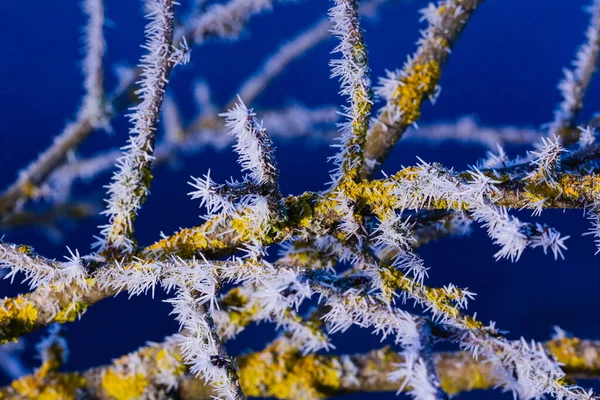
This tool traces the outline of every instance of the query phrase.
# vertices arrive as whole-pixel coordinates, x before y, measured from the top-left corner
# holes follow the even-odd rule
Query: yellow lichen
[[[33,303],[22,296],[4,299],[0,305],[0,343],[4,343],[19,336],[24,333],[29,332],[36,323],[38,316],[38,311]]]
[[[414,123],[419,118],[421,105],[425,96],[432,94],[439,80],[441,73],[441,69],[439,65],[434,59],[430,61],[422,63],[415,63],[404,75],[400,80],[392,96],[391,102],[397,106],[402,113],[402,122],[407,125]]]
[[[296,213],[298,219],[294,221],[296,225],[302,228],[306,228],[310,226],[311,221],[313,217],[313,212],[311,207],[309,203],[305,201],[301,201],[298,208],[299,209]]]
[[[30,246],[25,245],[21,245],[17,247],[17,251],[20,253],[28,255],[32,253],[33,252],[33,248]]]
[[[219,235],[215,235],[211,234],[216,220],[209,220],[200,227],[188,229],[183,229],[171,236],[163,239],[151,245],[144,250],[144,254],[156,257],[166,257],[170,255],[177,255],[183,258],[192,258],[197,252],[201,252],[209,250],[216,253],[220,251],[228,248],[228,243]]]
[[[38,191],[38,189],[36,185],[35,185],[30,181],[28,180],[23,183],[22,187],[22,191],[25,196],[29,198],[31,198],[35,197]]]
[[[525,186],[524,196],[532,202],[539,201],[543,199],[547,201],[549,206],[556,200],[561,199],[574,201],[583,198],[594,198],[596,194],[600,191],[600,179],[597,175],[581,176],[577,176],[569,174],[565,174],[557,178],[556,182],[552,184],[544,182],[538,182],[534,179],[530,179]]]
[[[55,320],[56,322],[61,323],[72,322],[79,318],[88,308],[89,304],[85,302],[76,302],[69,304],[65,307],[56,315]]]
[[[33,375],[25,377],[15,381],[11,385],[12,389],[19,395],[21,399],[50,400],[72,400],[76,398],[77,390],[85,386],[86,382],[85,378],[75,373],[61,374],[51,378],[48,383],[42,383]]]
[[[291,349],[279,349],[277,343],[270,346],[262,352],[251,354],[240,363],[240,383],[245,394],[250,397],[273,397],[281,399],[298,398],[323,398],[332,395],[341,386],[341,373],[331,360],[315,354],[311,354],[303,357],[300,353]]]
[[[124,374],[117,372],[112,369],[108,369],[102,376],[102,386],[108,395],[117,400],[134,400],[140,398],[143,394],[148,384],[146,377],[142,373],[132,374]]]
[[[440,46],[442,48],[449,48],[450,46],[449,42],[443,37],[436,37],[435,39],[439,47]]]
[[[161,349],[156,355],[156,364],[157,368],[161,371],[170,373],[175,376],[181,376],[186,372],[186,368],[180,354],[170,352],[165,349]]]
[[[548,342],[548,348],[554,357],[568,368],[584,368],[588,365],[585,360],[581,355],[577,354],[577,348],[580,342],[579,338],[565,338],[554,340]]]
[[[256,304],[249,308],[246,307],[248,301],[246,297],[242,295],[239,288],[234,288],[228,292],[227,296],[222,299],[221,303],[228,314],[231,323],[240,327],[244,327],[251,323],[254,315],[260,311],[260,307]]]
[[[68,373],[60,374],[56,372],[61,364],[61,359],[51,358],[43,363],[39,369],[34,374],[26,376],[12,382],[11,387],[14,392],[19,395],[19,399],[52,400],[71,400],[76,398],[76,394],[78,389],[85,386],[87,380],[78,373]]]
[[[395,292],[399,290],[425,297],[433,309],[444,315],[454,318],[460,316],[460,309],[454,304],[462,297],[463,292],[460,288],[456,288],[453,292],[440,288],[432,288],[421,284],[407,277],[399,270],[389,265],[382,263],[379,270],[379,275],[382,283],[384,296],[391,300]],[[483,327],[482,323],[469,316],[461,316],[461,320],[469,329],[479,329]]]
[[[492,385],[490,381],[490,377],[482,373],[476,369],[472,369],[468,375],[469,376],[460,377],[463,379],[458,379],[452,374],[447,375],[441,374],[440,379],[440,384],[445,393],[452,396],[464,391],[468,388],[468,390],[489,389]]]

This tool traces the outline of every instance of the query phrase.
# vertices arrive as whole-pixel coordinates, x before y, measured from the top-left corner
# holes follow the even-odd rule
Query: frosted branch
[[[399,384],[387,380],[387,374],[395,370],[405,360],[390,347],[382,347],[363,354],[340,355],[328,354],[303,356],[297,353],[284,342],[276,342],[259,351],[242,355],[238,358],[242,388],[253,397],[297,398],[300,393],[309,393],[315,398],[324,398],[337,394],[394,392]],[[70,376],[85,378],[77,381],[82,389],[95,393],[104,390],[103,384],[109,386],[110,378],[133,378],[136,373],[143,373],[147,383],[146,393],[156,393],[167,388],[183,400],[206,399],[215,394],[211,387],[195,379],[186,369],[177,346],[172,338],[168,338],[162,343],[150,344],[133,353],[117,358],[112,364],[90,369]],[[489,363],[482,359],[476,360],[468,352],[446,352],[432,354],[444,391],[453,395],[468,391],[492,389],[498,382]],[[564,362],[568,378],[598,379],[597,369],[600,364],[600,346],[599,342],[570,338],[544,342],[544,347],[548,353]],[[9,395],[15,393],[11,387],[0,388],[0,394]],[[59,384],[65,380],[57,379],[48,389],[52,390],[62,388]],[[334,380],[323,381],[323,376],[336,376]],[[130,372],[121,366],[137,366]],[[274,382],[270,377],[276,375],[282,380]],[[64,373],[58,373],[56,377],[69,377]]]
[[[594,0],[589,7],[589,11],[591,15],[590,22],[586,31],[586,41],[577,51],[575,60],[572,62],[573,69],[564,69],[564,78],[559,82],[558,87],[562,96],[562,100],[554,114],[554,119],[550,126],[550,135],[555,135],[560,136],[563,141],[568,144],[577,140],[578,132],[571,129],[575,124],[577,116],[583,107],[583,102],[585,94],[596,71],[598,66],[598,58],[600,51],[600,1]]]
[[[387,77],[382,79],[376,91],[387,103],[378,111],[377,122],[372,125],[367,136],[365,151],[365,158],[362,177],[372,177],[380,169],[382,163],[409,126],[415,123],[420,116],[421,105],[427,99],[434,100],[439,93],[438,83],[442,69],[449,56],[451,48],[458,39],[469,19],[477,7],[484,0],[470,0],[466,1],[444,0],[435,5],[431,3],[422,10],[422,20],[427,21],[428,27],[422,31],[421,37],[417,42],[418,50],[409,57],[402,70],[388,73]]]
[[[183,334],[176,336],[175,340],[179,344],[184,361],[190,365],[190,372],[195,375],[203,377],[205,381],[215,387],[217,398],[241,400],[246,398],[238,381],[238,372],[234,361],[227,353],[218,335],[213,319],[204,303],[197,301],[192,293],[187,292],[185,288],[180,288],[176,298],[171,301],[174,306],[174,311],[180,324],[187,331]]]
[[[339,125],[340,129],[340,144],[335,146],[340,148],[339,153],[333,158],[336,168],[331,180],[336,187],[342,180],[349,181],[354,180],[359,175],[363,160],[363,153],[373,99],[369,74],[368,57],[367,51],[359,21],[359,0],[335,0],[335,5],[328,12],[333,25],[332,32],[340,42],[332,53],[341,53],[341,58],[330,61],[332,69],[331,77],[339,77],[341,84],[340,94],[347,97],[348,105],[343,107],[343,114],[347,120]]]
[[[26,200],[38,197],[39,188],[53,172],[65,162],[69,153],[80,145],[92,132],[98,121],[93,120],[89,115],[79,112],[76,121],[68,124],[60,135],[55,138],[52,145],[24,170],[20,173],[19,178],[0,195],[0,216],[4,216],[21,207]],[[235,25],[239,32],[250,17],[259,13],[270,7],[270,1],[256,1],[256,5],[253,0],[232,0],[224,5],[217,5],[198,21],[189,25],[187,29],[176,35],[174,43],[180,43],[186,40],[191,46],[203,43],[205,39],[223,34],[227,35],[227,27]],[[141,68],[128,70],[127,77],[109,98],[106,105],[103,109],[105,113],[100,120],[103,124],[125,106],[131,102],[132,94],[142,72]],[[93,38],[86,38],[86,43],[96,51],[104,50],[103,42],[97,40],[100,36],[97,30],[102,27],[99,17],[104,17],[99,13],[101,2],[97,0],[86,0],[85,8],[93,12],[85,33],[93,34]],[[84,63],[85,68],[99,72],[94,68],[101,65],[98,59],[103,53],[89,54]],[[101,76],[97,74],[86,79],[86,85],[96,88],[94,93],[98,94],[98,85],[101,81]],[[87,98],[90,105],[95,104],[91,97]]]
[[[130,131],[128,143],[123,149],[124,153],[117,163],[117,169],[108,188],[107,209],[102,213],[108,216],[109,223],[101,227],[102,237],[97,244],[101,252],[115,251],[119,254],[128,254],[133,251],[135,243],[132,237],[134,220],[141,205],[146,199],[152,177],[150,170],[152,164],[157,124],[166,86],[170,72],[176,63],[172,60],[173,24],[173,3],[169,0],[147,0],[149,22],[146,28],[146,48],[149,52],[142,57],[140,66],[142,70],[139,93],[142,102],[133,109],[130,119],[133,126]]]
[[[232,0],[223,4],[215,4],[211,6],[197,17],[192,19],[176,34],[176,38],[185,36],[191,44],[198,44],[213,36],[233,38],[236,38],[250,18],[255,15],[271,8],[273,0]]]

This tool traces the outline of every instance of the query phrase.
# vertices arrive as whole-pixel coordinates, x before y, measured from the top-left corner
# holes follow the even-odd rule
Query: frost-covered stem
[[[257,14],[266,10],[270,9],[274,0],[232,0],[223,4],[216,4],[212,5],[204,12],[186,23],[181,30],[176,33],[176,42],[179,42],[184,35],[190,45],[199,44],[212,37],[222,37],[235,38],[243,29],[250,18]]]
[[[75,283],[61,286],[63,290],[56,288],[40,287],[31,292],[10,298],[0,300],[0,335],[0,343],[16,339],[27,333],[47,326],[55,322],[61,323],[72,322],[80,318],[89,306],[115,294],[114,291],[103,290],[95,286],[87,286],[83,287]]]
[[[466,308],[467,300],[473,298],[472,293],[465,289],[461,289],[451,285],[447,287],[438,288],[430,287],[422,283],[422,279],[411,276],[416,274],[403,273],[395,266],[387,262],[378,260],[369,249],[363,249],[363,256],[366,262],[373,265],[375,269],[371,276],[354,275],[350,273],[342,277],[333,277],[321,271],[310,272],[306,273],[310,278],[321,283],[326,282],[339,289],[356,286],[365,289],[366,294],[376,288],[380,290],[380,298],[371,301],[375,304],[381,304],[385,305],[396,296],[403,299],[410,299],[431,313],[435,321],[450,322],[455,326],[474,328],[480,328],[484,325],[472,317],[465,314],[460,310]],[[430,333],[431,327],[425,320],[419,322],[423,339]]]
[[[417,212],[412,219],[415,223],[414,228],[413,235],[415,242],[412,247],[417,248],[445,236],[454,234],[459,235],[467,233],[472,220],[466,212],[458,212],[451,210],[436,210],[432,211],[427,211]]]
[[[0,219],[11,213],[28,199],[36,197],[38,189],[57,168],[64,164],[70,151],[77,148],[92,132],[97,123],[91,116],[78,113],[76,121],[68,124],[60,135],[55,138],[52,146],[39,156],[37,160],[20,173],[19,178],[0,195]],[[184,36],[190,45],[200,45],[208,38],[221,36],[227,34],[227,30],[223,31],[222,27],[235,27],[238,32],[242,30],[250,18],[270,7],[270,1],[250,0],[232,0],[211,10],[215,13],[209,18],[200,19],[197,24],[191,24],[188,29],[181,32],[177,35],[174,43],[179,43]],[[108,120],[129,104],[138,96],[133,92],[142,72],[141,68],[135,68],[130,78],[110,96],[106,104],[104,117]],[[94,41],[96,50],[101,48],[98,43]],[[89,2],[98,0],[85,0]],[[95,79],[95,84],[100,81]],[[89,65],[100,65],[95,63]]]
[[[178,286],[176,297],[168,301],[173,305],[173,313],[180,324],[181,333],[174,337],[180,348],[183,360],[189,367],[190,372],[214,387],[217,393],[217,398],[228,400],[244,400],[245,396],[240,386],[238,378],[238,370],[234,360],[228,354],[218,334],[211,312],[214,307],[212,300],[213,293],[204,293],[204,291],[217,291],[212,283],[207,287],[201,284],[198,288],[203,292],[194,289],[198,279],[204,280],[204,277],[192,276],[191,281],[181,276],[183,272],[177,271],[172,283]],[[214,279],[202,274],[202,268],[198,271],[210,281]],[[213,274],[210,270],[209,276]]]
[[[494,197],[497,205],[512,208],[532,208],[531,197],[552,194],[543,205],[544,208],[583,208],[594,199],[595,192],[600,186],[600,177],[595,175],[581,176],[574,174],[559,174],[556,179],[558,186],[549,192],[546,184],[529,184],[518,179],[514,180],[509,179],[497,185],[498,193]],[[291,196],[284,199],[290,217],[288,228],[298,233],[325,234],[339,222],[339,214],[332,203],[333,197],[323,197],[315,193],[306,193],[300,196]],[[415,167],[406,168],[391,178],[358,184],[352,198],[363,207],[356,211],[360,214],[368,215],[384,207],[391,209],[397,206],[391,201],[394,195],[387,188],[392,188],[395,180],[401,181],[414,175],[419,169]],[[212,249],[206,241],[217,239],[210,230],[214,223],[209,221],[205,226],[192,229],[184,229],[170,237],[162,240],[151,246],[148,251],[170,254],[193,254],[194,249],[201,251],[215,251],[214,255],[223,254],[218,248]],[[437,201],[418,205],[420,209],[456,209],[463,210],[469,205],[462,203],[449,203],[445,201]],[[228,247],[242,246],[237,235],[231,235],[230,224],[224,224],[226,235],[216,242],[221,246]],[[280,226],[278,231],[261,238],[264,245],[288,239],[287,229],[282,231]],[[295,224],[307,224],[305,229]],[[246,234],[242,229],[238,234]],[[501,175],[499,180],[506,178]],[[393,184],[388,187],[386,183]],[[408,208],[414,209],[415,205]]]
[[[420,346],[419,357],[424,363],[429,384],[435,390],[434,395],[430,400],[447,400],[448,398],[441,385],[436,368],[434,357],[432,350],[432,343],[434,339],[432,335],[430,323],[423,320],[418,326],[421,348]]]
[[[436,144],[448,141],[453,141],[462,143],[475,144],[487,147],[490,151],[496,151],[498,145],[503,146],[508,144],[523,145],[531,145],[539,141],[543,134],[538,130],[526,127],[510,126],[490,126],[480,125],[477,120],[469,116],[464,116],[452,122],[440,121],[421,126],[417,129],[408,129],[404,136],[404,140],[409,140],[425,144]]]
[[[85,94],[81,105],[74,122],[69,122],[64,129],[53,141],[52,145],[39,155],[37,159],[19,173],[19,178],[0,195],[0,218],[4,219],[9,215],[22,206],[24,202],[37,196],[39,188],[56,168],[65,162],[69,153],[77,148],[90,134],[94,128],[103,123],[107,110],[104,104],[103,77],[102,61],[105,50],[103,34],[104,17],[103,0],[83,0],[83,8],[88,18],[88,22],[85,28],[85,57],[83,61],[84,86]]]
[[[525,179],[538,183],[545,182],[548,186],[552,187],[556,185],[555,177],[556,171],[560,169],[561,156],[566,150],[563,146],[561,140],[556,136],[552,136],[547,138],[542,138],[541,143],[536,151],[529,152],[529,158],[532,160],[527,164],[534,169],[526,175]]]
[[[0,217],[5,218],[19,208],[29,199],[37,197],[38,190],[39,186],[43,184],[53,171],[65,161],[69,152],[79,146],[89,135],[92,131],[93,127],[89,119],[84,119],[68,124],[65,129],[59,136],[55,138],[53,144],[23,171],[19,172],[19,178],[8,188],[0,196]]]
[[[576,119],[583,106],[584,97],[594,74],[598,67],[598,59],[600,51],[600,0],[593,0],[589,8],[591,18],[586,33],[586,42],[578,49],[575,60],[572,63],[574,69],[564,69],[565,76],[558,86],[563,98],[555,112],[554,119],[550,127],[550,134],[560,136],[563,141],[566,145],[571,143],[577,140],[579,133],[576,129],[571,129],[575,126]]]
[[[164,132],[164,136],[163,143],[172,146],[179,144],[185,140],[185,132],[183,126],[182,117],[176,103],[173,98],[167,95],[164,100],[161,114],[162,116],[162,128]],[[156,157],[158,154],[160,143],[158,143],[155,152]]]
[[[217,393],[227,399],[242,400],[247,399],[239,383],[239,377],[238,368],[233,358],[229,356],[222,341],[218,335],[216,326],[210,313],[205,304],[200,304],[195,306],[197,312],[205,322],[207,329],[206,334],[209,342],[212,343],[215,354],[210,354],[210,361],[214,367],[222,371],[225,382],[215,382],[218,386]]]
[[[282,46],[274,53],[267,58],[258,71],[254,73],[252,77],[246,81],[238,92],[241,98],[245,100],[248,104],[252,104],[255,98],[259,96],[272,81],[277,76],[293,61],[304,55],[309,50],[330,37],[330,29],[333,28],[329,19],[324,18]],[[364,0],[359,8],[359,13],[365,17],[370,18],[375,16],[379,7],[389,0]],[[237,99],[232,99],[228,104],[233,104]]]
[[[273,215],[282,216],[282,197],[279,187],[279,172],[275,158],[273,144],[266,129],[258,122],[252,109],[248,109],[240,97],[238,102],[227,112],[218,115],[225,117],[226,127],[231,135],[235,136],[237,140],[234,150],[238,153],[238,159],[243,171],[250,171],[241,183],[232,183],[228,185],[217,185],[212,182],[208,173],[205,179],[194,178],[195,183],[191,184],[198,190],[191,193],[194,198],[201,198],[210,209],[215,208],[231,207],[233,203],[228,200],[235,200],[236,191],[240,196],[246,193],[262,196],[266,199],[270,211]],[[251,192],[251,188],[257,188],[256,192]],[[216,190],[222,193],[221,197],[214,197],[220,195]]]
[[[177,138],[170,138],[157,143],[154,155],[153,168],[177,161],[181,157],[189,157],[210,148],[220,151],[236,139],[227,133],[222,119],[211,113],[207,115],[202,115],[194,122],[179,132]],[[261,113],[265,126],[269,127],[269,136],[284,140],[308,137],[316,141],[329,141],[334,134],[328,135],[321,131],[333,124],[338,119],[334,107],[325,107],[314,109],[309,109],[302,106],[293,106],[278,110],[272,110]],[[81,158],[60,167],[48,178],[48,182],[52,189],[52,195],[56,193],[54,201],[61,202],[69,198],[70,189],[75,181],[82,180],[90,180],[111,169],[122,154],[118,149],[100,152],[88,158]],[[163,104],[163,115],[166,108]]]
[[[568,359],[570,355],[553,357],[541,344],[534,341],[529,342],[524,339],[512,341],[502,338],[492,325],[490,332],[480,331],[470,331],[460,337],[460,346],[484,358],[491,364],[500,385],[520,398],[538,398],[545,394],[562,399],[585,400],[594,400],[599,399],[592,390],[586,390],[570,381],[565,379],[566,374],[563,369],[565,365],[559,358]]]
[[[205,318],[210,329],[210,336],[214,341],[216,346],[217,354],[221,359],[230,360],[227,368],[226,366],[228,379],[229,391],[234,394],[234,399],[238,400],[242,400],[246,398],[239,382],[239,372],[235,360],[229,356],[223,343],[217,332],[217,329],[212,317],[204,305],[202,305],[200,312],[205,312]]]
[[[531,201],[540,198],[546,198],[542,208],[585,208],[586,204],[593,202],[595,192],[600,189],[600,176],[595,174],[591,175],[583,175],[567,173],[558,173],[556,177],[557,186],[549,190],[546,183],[533,184],[533,185],[518,179],[510,180],[498,186],[501,192],[501,196],[496,204],[514,209],[522,208],[532,209],[536,207]]]
[[[382,164],[396,143],[402,136],[408,127],[416,122],[419,117],[422,103],[427,99],[435,96],[442,69],[454,45],[477,7],[484,0],[445,0],[439,2],[437,8],[431,4],[422,12],[429,25],[418,42],[419,47],[400,72],[391,74],[378,92],[387,102],[378,112],[377,122],[372,125],[367,136],[365,151],[365,160],[362,172],[362,178],[373,177],[380,169]]]
[[[279,172],[275,158],[273,144],[266,130],[258,123],[252,110],[248,110],[243,103],[240,103],[241,109],[243,109],[246,115],[245,128],[246,134],[250,137],[245,140],[254,142],[253,146],[248,144],[247,153],[241,157],[242,162],[247,161],[247,165],[243,165],[244,169],[249,169],[251,177],[254,183],[260,185],[266,185],[269,189],[275,191],[271,194],[279,201],[282,197],[278,186]],[[241,154],[243,153],[242,149],[246,144],[241,143],[244,139],[240,137],[235,148]],[[256,154],[249,154],[254,151]],[[243,134],[238,134],[238,136],[243,136]]]
[[[248,217],[235,216],[230,220],[226,220],[220,228],[215,230],[216,220],[212,219],[197,228],[182,229],[171,236],[162,239],[144,249],[137,255],[152,259],[163,259],[170,255],[177,255],[185,259],[190,259],[200,251],[209,259],[217,258],[230,255],[249,243],[244,238],[248,233],[244,228],[249,222]],[[600,188],[600,176],[594,175],[583,176],[561,173],[556,176],[558,187],[549,190],[545,183],[534,185],[522,181],[508,179],[496,186],[498,190],[496,205],[519,209],[532,207],[531,196],[544,196],[550,199],[543,204],[543,208],[577,208],[582,209],[594,201],[597,192]],[[287,240],[292,235],[327,235],[338,223],[340,217],[332,204],[330,197],[324,197],[317,193],[307,193],[300,196],[290,196],[282,200],[288,212],[288,219],[276,229],[270,230],[259,235],[262,245],[269,245]],[[18,336],[36,329],[61,318],[60,311],[65,311],[70,304],[80,297],[83,299],[76,316],[80,314],[89,306],[107,297],[114,295],[114,291],[107,291],[92,283],[84,290],[75,285],[62,292],[50,289],[40,288],[21,297],[36,310],[32,323],[20,324],[16,314],[0,320],[0,329],[5,326],[19,326]],[[395,186],[395,181],[412,176],[418,170],[416,166],[401,171],[396,175],[387,179],[359,183],[356,188],[356,203],[364,205],[356,212],[366,215],[372,215],[374,211],[386,206],[392,209],[397,206],[389,202],[394,196],[386,189]],[[464,204],[449,204],[444,201],[423,204],[422,208],[448,210],[448,208],[463,210],[468,206]],[[523,229],[532,237],[539,238],[543,237],[545,228],[532,224],[524,224]],[[11,303],[20,302],[21,296],[5,300]],[[54,304],[58,304],[58,308],[53,310]]]
[[[107,210],[103,213],[109,216],[109,224],[102,226],[102,237],[99,242],[100,252],[113,251],[118,255],[128,254],[132,252],[135,245],[133,237],[133,224],[140,206],[147,198],[152,177],[150,170],[152,165],[157,125],[166,87],[171,70],[176,63],[171,58],[174,26],[173,5],[172,0],[147,0],[148,13],[147,17],[150,21],[146,27],[146,48],[148,52],[141,59],[142,70],[139,93],[142,102],[135,108],[129,118],[132,124],[128,144],[124,148],[125,152],[118,162],[118,167],[108,188]]]
[[[37,287],[52,280],[56,276],[58,275],[59,269],[58,263],[53,260],[47,259],[36,254],[31,247],[22,245],[21,246],[0,242],[0,268],[7,268],[11,270],[4,278],[13,280],[19,274],[24,274],[23,282],[30,281],[31,287]]]
[[[382,263],[380,267],[380,276],[365,276],[362,271],[353,270],[338,276],[320,269],[314,269],[314,265],[309,265],[305,268],[299,268],[292,258],[285,257],[274,264],[280,273],[296,273],[298,282],[304,282],[318,292],[327,293],[338,298],[344,297],[340,293],[350,290],[364,291],[365,296],[357,294],[355,299],[361,299],[384,311],[389,305],[378,296],[371,298],[365,294],[378,288],[382,281],[385,288],[380,290],[389,298],[394,294],[403,299],[410,298],[433,314],[438,321],[451,321],[457,326],[481,327],[483,325],[473,318],[463,314],[460,309],[466,307],[467,299],[472,297],[471,292],[451,286],[440,288],[432,288],[417,282],[409,276],[386,264]],[[257,305],[264,303],[264,293],[251,286],[246,288],[237,287],[229,291],[219,300],[220,306],[219,315],[232,314],[231,318],[219,318],[219,327],[228,332],[225,337],[230,338],[238,334],[251,323],[265,319],[265,314],[256,312]],[[283,326],[301,328],[307,333],[311,332],[309,336],[314,348],[318,349],[330,347],[329,341],[321,332],[322,318],[328,311],[328,303],[322,303],[303,319],[290,310],[274,313],[285,317],[276,316],[275,320]],[[303,352],[312,347],[301,340],[292,340]],[[283,296],[287,302],[294,294],[293,290]],[[329,292],[327,288],[335,290]]]
[[[86,93],[84,97],[80,113],[91,120],[93,125],[105,123],[105,120],[107,111],[104,102],[104,78],[102,60],[105,50],[105,46],[103,34],[104,16],[104,11],[103,0],[83,0],[83,7],[89,19],[89,21],[85,29],[86,55],[83,61],[83,67],[85,79],[84,86]]]
[[[368,55],[359,20],[359,0],[334,0],[335,5],[328,12],[332,22],[332,32],[340,42],[333,52],[341,54],[341,59],[336,59],[329,62],[332,69],[332,77],[339,77],[341,84],[340,94],[347,97],[348,103],[343,112],[347,119],[344,123],[340,124],[341,130],[340,144],[335,147],[340,147],[340,152],[333,158],[337,169],[332,177],[333,185],[352,181],[358,178],[363,163],[365,139],[369,125],[371,108],[373,103],[373,96],[369,74]]]

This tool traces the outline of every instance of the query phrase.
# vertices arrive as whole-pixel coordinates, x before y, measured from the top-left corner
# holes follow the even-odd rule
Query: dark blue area
[[[482,123],[538,126],[551,120],[554,108],[560,99],[556,84],[583,39],[588,17],[582,10],[586,0],[488,0],[481,6],[453,52],[441,79],[442,92],[435,106],[425,105],[421,122],[453,119],[466,114],[476,114]],[[591,238],[580,235],[589,228],[580,211],[555,211],[544,212],[541,220],[571,236],[566,261],[555,261],[540,250],[528,250],[517,264],[492,259],[497,250],[482,230],[476,227],[469,237],[447,238],[419,250],[430,269],[431,285],[451,283],[469,288],[478,295],[469,308],[483,320],[494,320],[512,336],[546,340],[555,324],[581,337],[600,338],[600,324],[596,317],[600,304],[596,286],[600,279]],[[46,147],[77,109],[82,93],[80,68],[80,33],[84,18],[76,2],[36,1],[3,3],[0,30],[0,167],[0,188],[9,184],[30,160]],[[246,77],[280,44],[324,15],[331,2],[308,0],[303,2],[278,4],[273,11],[254,18],[240,41],[211,43],[192,51],[192,63],[175,71],[170,89],[187,118],[193,117],[192,82],[202,78],[209,83],[215,101],[222,105],[230,99]],[[158,341],[177,330],[161,292],[153,301],[148,296],[129,299],[124,294],[91,307],[81,321],[68,325],[67,336],[72,354],[67,369],[82,369],[105,363],[150,341]],[[160,234],[199,224],[200,208],[187,196],[189,175],[200,176],[210,168],[214,179],[220,181],[240,173],[231,152],[207,150],[181,163],[178,169],[156,169],[151,196],[140,215],[136,231],[141,244],[152,243]],[[330,41],[314,49],[288,68],[256,103],[256,112],[297,100],[307,105],[340,104],[337,82],[329,79],[329,53],[335,44]],[[377,20],[364,23],[374,77],[382,76],[385,69],[400,68],[412,50],[420,28],[417,10],[427,3],[413,0],[412,5],[393,4],[386,7]],[[334,150],[300,142],[278,142],[276,155],[281,169],[281,190],[286,194],[323,189],[331,166],[325,160]],[[136,64],[140,56],[144,22],[139,2],[107,0],[107,68],[118,63]],[[389,173],[416,161],[416,156],[461,168],[473,163],[485,153],[480,147],[449,144],[433,147],[401,143],[383,169]],[[85,254],[104,219],[96,218],[64,230],[65,243],[52,243],[38,230],[7,231],[5,241],[31,244],[42,254],[59,258],[66,254],[65,244]],[[83,154],[124,144],[129,124],[122,116],[113,122],[114,135],[97,132],[82,149]],[[271,325],[265,324],[249,329],[227,347],[235,354],[258,348],[274,336]],[[335,336],[339,352],[364,351],[378,345],[379,340],[367,331],[353,329],[343,338]],[[598,110],[600,98],[599,82],[592,84],[583,118]],[[27,288],[1,282],[0,295],[12,295]],[[107,183],[109,176],[103,176],[91,186],[82,185],[81,190],[91,193]],[[470,393],[459,398],[508,398],[509,395]],[[113,87],[115,79],[108,73],[107,87]],[[29,336],[30,344],[38,340],[39,332]],[[532,220],[528,213],[517,213],[526,220]]]

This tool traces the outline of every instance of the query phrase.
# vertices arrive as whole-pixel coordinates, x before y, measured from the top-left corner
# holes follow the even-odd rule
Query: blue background
[[[420,123],[449,120],[471,113],[486,125],[516,124],[537,127],[552,120],[553,111],[560,98],[556,85],[583,40],[589,17],[582,9],[588,2],[577,0],[487,0],[477,11],[451,55],[441,79],[442,92],[435,106],[426,103]],[[580,236],[589,227],[580,210],[570,211],[554,210],[545,212],[540,219],[570,236],[565,261],[555,261],[538,250],[527,250],[518,264],[492,259],[497,250],[481,229],[475,226],[470,236],[447,238],[418,249],[430,269],[430,284],[435,285],[450,283],[469,288],[478,295],[469,308],[482,320],[495,320],[500,328],[510,331],[509,336],[546,340],[555,324],[582,338],[600,338],[600,324],[596,317],[600,304],[597,289],[600,276],[592,238]],[[0,27],[0,188],[14,181],[18,171],[47,146],[77,109],[83,92],[80,69],[82,13],[76,1],[49,2],[38,0],[26,2],[4,2]],[[200,77],[209,83],[214,100],[221,106],[234,95],[246,76],[282,43],[324,15],[331,2],[310,0],[276,5],[273,11],[253,18],[239,42],[213,42],[192,51],[192,63],[176,69],[169,88],[187,119],[194,118],[192,83]],[[66,327],[71,355],[65,369],[76,370],[107,363],[113,358],[136,349],[150,340],[158,341],[178,328],[160,294],[155,298],[118,296],[92,306],[81,320]],[[179,228],[200,224],[198,204],[187,197],[189,175],[200,176],[210,168],[216,182],[240,174],[231,150],[218,152],[208,149],[180,164],[178,169],[157,168],[150,198],[141,212],[136,230],[140,244],[152,243],[162,231],[168,234]],[[298,101],[311,106],[341,103],[337,81],[329,79],[328,55],[335,44],[330,39],[293,63],[255,103],[256,112]],[[384,75],[384,70],[401,67],[419,35],[418,9],[427,3],[417,0],[407,4],[392,4],[383,8],[378,20],[364,22],[374,78]],[[323,189],[328,178],[330,147],[299,141],[277,142],[276,156],[281,170],[281,188],[284,194]],[[139,1],[106,0],[107,71],[117,63],[136,64],[140,56],[144,22]],[[481,158],[486,150],[478,146],[447,143],[438,146],[401,142],[383,168],[387,173],[416,162],[416,156],[461,169]],[[66,245],[85,254],[104,218],[94,218],[75,226],[63,225],[64,242],[50,242],[39,228],[5,232],[5,241],[32,244],[41,254],[62,259]],[[80,151],[85,154],[122,145],[126,141],[128,125],[124,116],[113,120],[114,135],[96,132]],[[266,324],[251,327],[227,346],[233,354],[260,348],[275,335],[272,326]],[[336,334],[334,340],[339,352],[359,352],[378,346],[378,339],[365,330],[352,329],[342,341]],[[590,89],[583,120],[592,115],[600,99],[600,84],[595,81]],[[102,196],[101,187],[110,177],[104,174],[91,184],[78,185],[80,193]],[[1,282],[0,295],[11,296],[27,288]],[[510,398],[488,392],[465,394],[460,398]],[[116,84],[113,74],[107,73],[106,86],[109,90]],[[37,340],[39,332],[26,337],[30,344]],[[181,9],[191,9],[191,1],[183,0]],[[521,153],[526,149],[510,147],[511,154]],[[516,212],[526,220],[532,220],[528,213]]]

